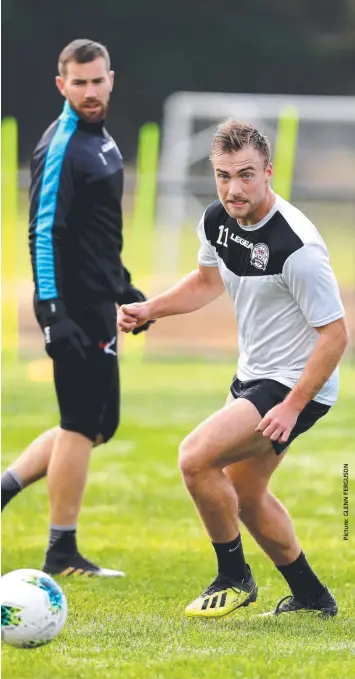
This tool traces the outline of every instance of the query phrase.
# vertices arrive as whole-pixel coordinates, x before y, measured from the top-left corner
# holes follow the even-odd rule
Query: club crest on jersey
[[[250,260],[251,264],[257,268],[257,269],[265,271],[269,258],[269,249],[267,245],[263,243],[258,243],[251,249],[251,255]]]

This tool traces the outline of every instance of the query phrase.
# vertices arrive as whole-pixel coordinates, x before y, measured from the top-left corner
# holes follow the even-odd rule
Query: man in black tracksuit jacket
[[[113,77],[106,48],[89,40],[76,40],[64,49],[59,60],[58,87],[66,99],[62,113],[43,135],[33,154],[31,168],[30,213],[29,241],[35,289],[34,302],[35,314],[44,335],[46,351],[53,360],[55,385],[60,413],[60,426],[43,433],[2,477],[3,505],[20,490],[47,473],[51,510],[50,540],[43,569],[48,573],[65,575],[80,574],[111,576],[123,575],[120,571],[99,568],[80,555],[76,543],[76,527],[92,446],[109,440],[116,431],[119,420],[119,382],[116,333],[116,304],[143,301],[145,296],[130,284],[130,275],[121,262],[123,168],[122,157],[115,142],[104,127],[104,119],[113,82]]]

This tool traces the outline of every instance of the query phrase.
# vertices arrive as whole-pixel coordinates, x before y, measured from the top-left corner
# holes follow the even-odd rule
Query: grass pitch
[[[123,403],[121,427],[114,440],[93,454],[89,481],[80,520],[79,544],[84,554],[105,566],[123,569],[128,577],[114,581],[60,579],[70,603],[67,624],[58,639],[41,649],[21,650],[3,646],[2,669],[4,679],[174,679],[266,679],[324,679],[355,674],[354,534],[355,530],[353,472],[355,468],[353,400],[354,369],[342,367],[342,386],[340,402],[327,417],[292,445],[271,486],[291,512],[306,555],[318,573],[336,595],[341,612],[335,620],[320,621],[306,614],[297,618],[261,619],[256,614],[270,610],[288,591],[283,579],[244,530],[244,547],[259,587],[258,604],[223,620],[206,622],[184,619],[184,607],[207,586],[215,574],[215,556],[182,483],[176,462],[178,443],[198,422],[222,404],[234,371],[234,365],[198,364],[137,364],[127,359],[122,366]],[[2,434],[3,467],[7,466],[39,432],[57,422],[56,404],[52,384],[27,382],[25,365],[9,369],[4,364]],[[41,567],[47,535],[47,502],[45,482],[41,481],[18,496],[4,512],[2,526],[2,572],[23,567]],[[342,472],[344,462],[349,464],[349,541],[343,541]]]

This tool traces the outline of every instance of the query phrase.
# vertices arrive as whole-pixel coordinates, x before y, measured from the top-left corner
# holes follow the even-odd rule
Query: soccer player
[[[113,577],[123,575],[121,571],[100,568],[79,554],[76,541],[76,528],[92,447],[107,441],[114,435],[119,423],[119,380],[116,339],[117,329],[116,303],[142,301],[146,297],[131,284],[129,274],[121,262],[123,166],[122,157],[115,142],[105,128],[104,124],[114,80],[107,49],[100,44],[86,39],[78,39],[66,46],[60,54],[56,84],[65,101],[61,115],[44,133],[33,153],[31,169],[29,240],[35,289],[34,302],[35,315],[44,335],[46,352],[53,359],[54,379],[60,413],[60,425],[40,435],[1,477],[2,508],[23,488],[46,475],[50,502],[50,537],[43,570],[53,575],[83,574]]]
[[[300,547],[287,511],[268,488],[270,477],[282,460],[290,443],[327,413],[336,400],[338,389],[338,364],[347,344],[347,334],[342,303],[324,242],[315,227],[303,213],[274,193],[271,187],[272,171],[270,146],[266,136],[249,124],[233,119],[219,125],[212,141],[211,158],[219,199],[207,207],[198,226],[200,244],[198,268],[165,293],[143,303],[121,306],[118,327],[128,333],[151,319],[191,312],[207,304],[227,290],[233,301],[239,328],[239,360],[226,405],[198,426],[181,444],[179,464],[185,482],[212,542],[218,561],[218,577],[185,609],[188,616],[213,618],[225,615],[257,600],[257,586],[244,556],[239,525],[239,517],[285,579],[291,591],[276,607],[275,614],[305,610],[331,616],[337,614],[337,604],[332,594],[313,571]]]

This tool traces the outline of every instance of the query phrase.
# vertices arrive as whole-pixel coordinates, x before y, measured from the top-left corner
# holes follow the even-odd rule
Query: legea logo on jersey
[[[269,260],[269,249],[267,245],[263,243],[258,243],[255,245],[251,242],[233,233],[229,236],[231,240],[251,250],[250,261],[253,266],[260,270],[265,270]],[[219,225],[219,235],[216,243],[228,248],[229,228],[224,225]]]
[[[252,265],[256,267],[257,269],[265,271],[267,265],[269,260],[269,249],[267,245],[263,243],[258,243],[252,248],[250,261]]]

